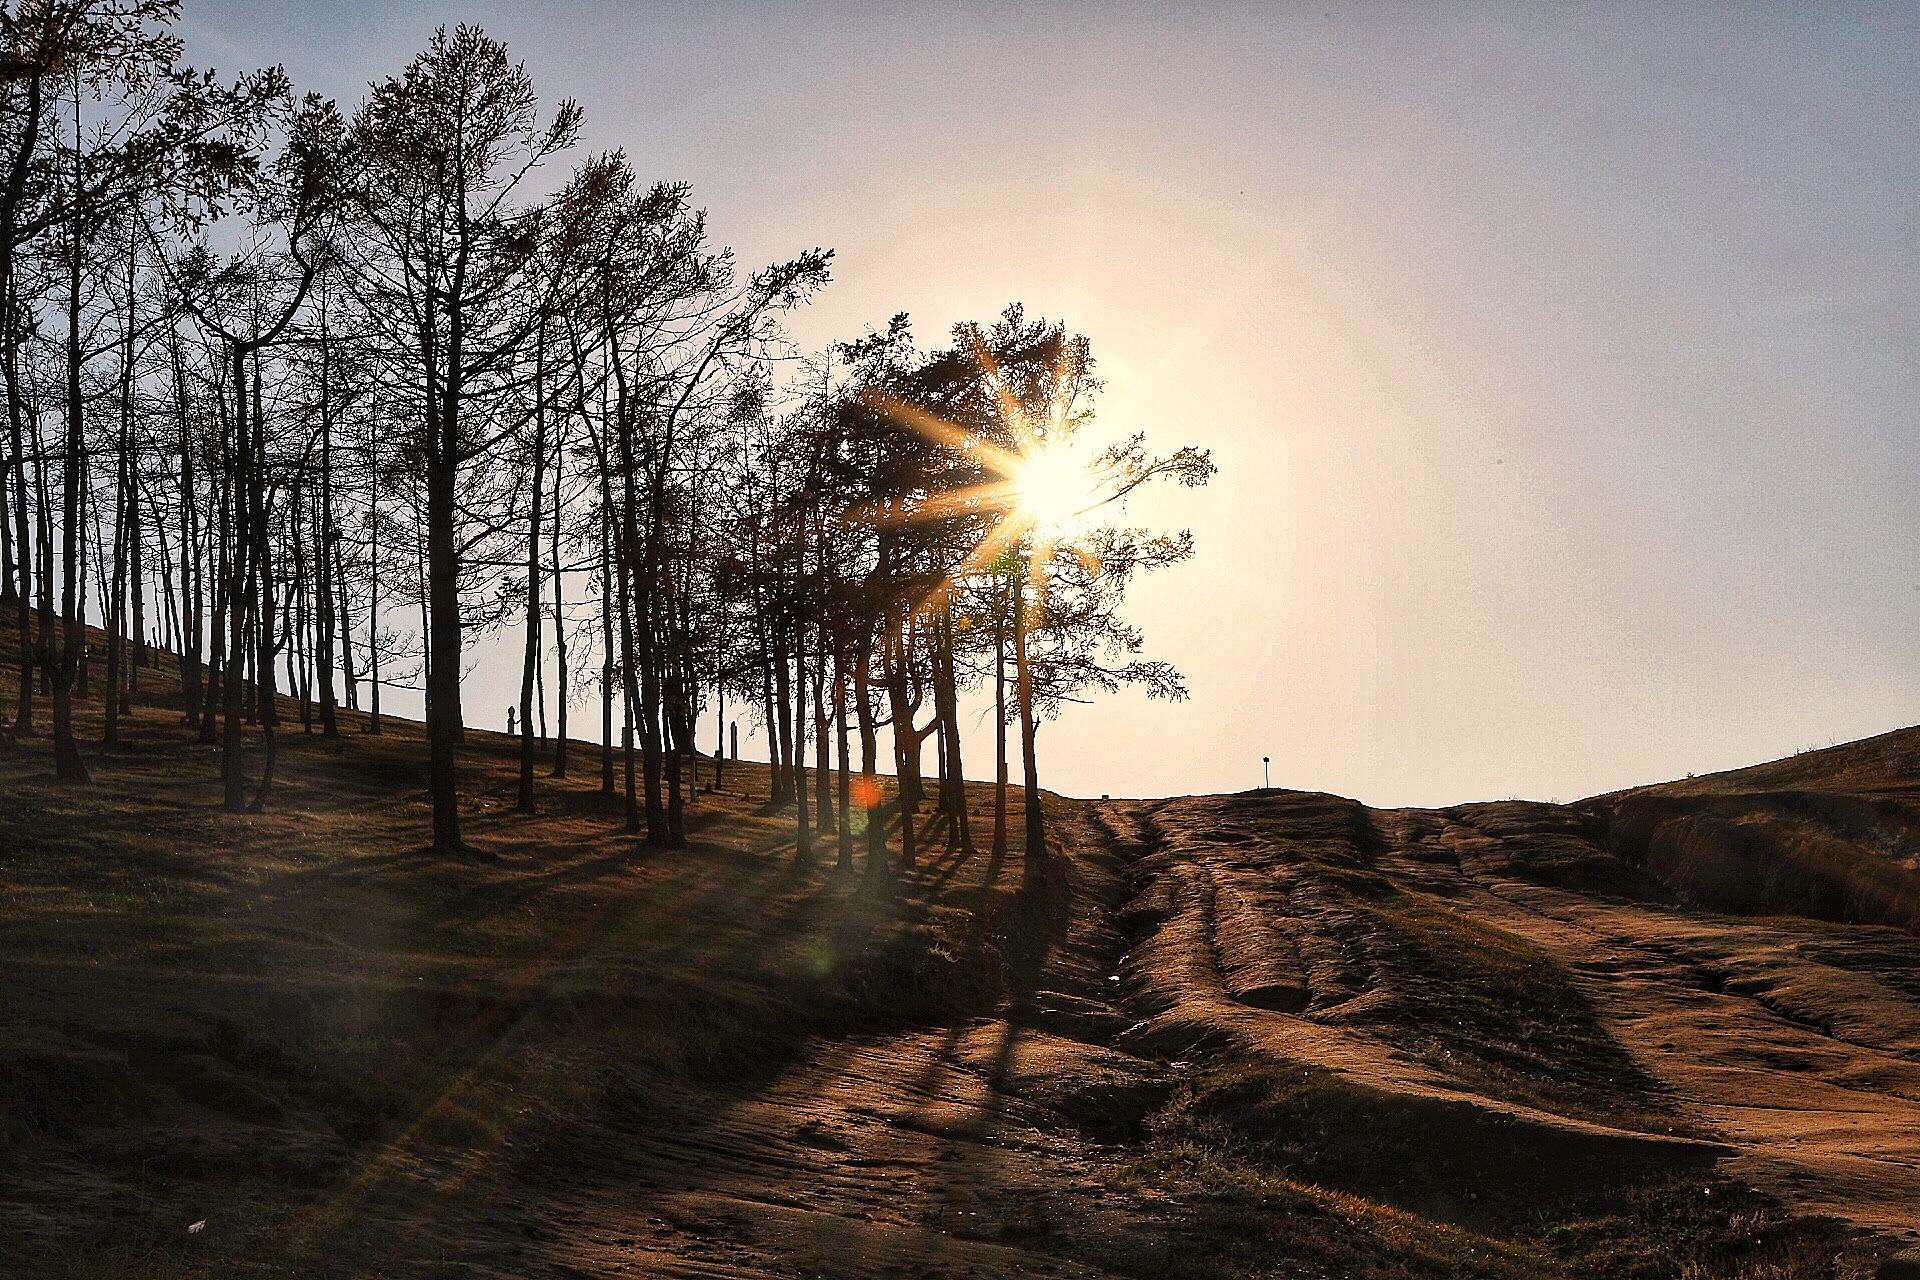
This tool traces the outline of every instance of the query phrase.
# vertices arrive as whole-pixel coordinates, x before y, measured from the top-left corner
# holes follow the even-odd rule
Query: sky
[[[571,95],[586,109],[586,149],[624,148],[643,176],[690,181],[717,238],[754,266],[821,244],[835,249],[834,284],[791,325],[796,342],[813,350],[909,312],[924,346],[1015,301],[1088,336],[1105,383],[1094,431],[1210,448],[1220,472],[1206,489],[1143,494],[1130,508],[1139,523],[1194,530],[1195,559],[1133,588],[1128,613],[1192,691],[1173,705],[1126,694],[1071,708],[1039,735],[1043,781],[1070,794],[1156,795],[1245,789],[1262,783],[1331,791],[1383,806],[1579,796],[1772,758],[1920,721],[1920,8],[1837,5],[1420,5],[389,3],[186,0],[188,58],[226,71],[281,62],[302,86],[357,103],[368,81],[398,71],[440,23],[476,22],[507,43],[549,102]],[[465,694],[471,723],[514,700],[518,665],[483,650]]]

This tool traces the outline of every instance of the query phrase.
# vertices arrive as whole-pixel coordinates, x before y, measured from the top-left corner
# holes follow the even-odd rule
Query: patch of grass
[[[1846,1280],[1871,1273],[1872,1245],[1832,1219],[1797,1217],[1763,1195],[1710,1173],[1677,1173],[1654,1165],[1599,1171],[1571,1156],[1560,1171],[1530,1165],[1522,1153],[1502,1149],[1497,1134],[1447,1133],[1452,1118],[1351,1086],[1325,1071],[1267,1066],[1230,1068],[1193,1076],[1155,1120],[1141,1160],[1127,1170],[1126,1184],[1174,1197],[1206,1196],[1221,1235],[1279,1256],[1320,1263],[1342,1277],[1565,1277],[1569,1280]],[[1229,1252],[1219,1268],[1170,1272],[1208,1278],[1258,1274],[1255,1257]]]
[[[34,1274],[37,1280],[153,1280],[299,1280],[299,1270],[287,1265],[232,1257],[222,1252],[183,1246],[158,1248],[146,1243],[138,1246],[93,1244],[70,1252],[56,1251],[42,1261]]]
[[[1816,1280],[1867,1274],[1850,1230],[1834,1219],[1795,1217],[1764,1196],[1724,1179],[1663,1181],[1634,1190],[1615,1212],[1561,1223],[1539,1234],[1538,1246],[1566,1262],[1575,1280]]]
[[[1672,788],[1649,788],[1604,800],[1612,817],[1609,842],[1628,863],[1647,869],[1692,908],[1742,915],[1797,915],[1832,921],[1885,925],[1920,933],[1920,871],[1913,863],[1920,844],[1920,810],[1906,793],[1853,795],[1822,791],[1719,792],[1691,793]]]
[[[1499,871],[1517,878],[1589,895],[1630,900],[1666,900],[1669,896],[1655,878],[1629,865],[1607,846],[1605,817],[1582,808],[1523,801],[1460,805],[1444,811],[1447,817],[1497,841],[1492,850]]]
[[[1163,1135],[1143,1157],[1114,1176],[1115,1187],[1160,1199],[1165,1217],[1185,1235],[1206,1240],[1206,1248],[1182,1248],[1174,1240],[1127,1255],[1099,1257],[1099,1262],[1127,1274],[1194,1280],[1223,1280],[1285,1273],[1275,1268],[1287,1264],[1347,1280],[1437,1280],[1472,1277],[1488,1280],[1544,1280],[1564,1274],[1554,1259],[1526,1246],[1430,1220],[1357,1196],[1294,1180],[1273,1172],[1216,1134],[1206,1141],[1191,1134]]]
[[[1357,943],[1388,976],[1385,998],[1366,1005],[1358,1020],[1389,1043],[1494,1097],[1603,1122],[1670,1131],[1674,1112],[1662,1085],[1641,1069],[1598,1021],[1590,1005],[1561,968],[1527,940],[1449,910],[1374,873],[1330,867],[1319,878],[1367,925]]]
[[[1870,975],[1911,999],[1920,1001],[1920,942],[1908,934],[1827,927],[1819,931],[1823,936],[1798,946],[1799,953],[1812,960]]]

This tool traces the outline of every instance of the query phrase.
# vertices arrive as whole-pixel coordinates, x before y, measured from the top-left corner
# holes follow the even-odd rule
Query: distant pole
[[[739,742],[738,721],[733,721],[730,726],[731,740],[731,750],[730,755],[733,760],[739,760]]]
[[[1263,756],[1263,780],[1264,784],[1263,789],[1271,789],[1270,770],[1270,757]]]

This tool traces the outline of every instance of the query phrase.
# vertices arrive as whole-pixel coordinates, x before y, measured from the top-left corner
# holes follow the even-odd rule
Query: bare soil
[[[596,748],[576,743],[571,780],[541,779],[539,813],[512,811],[514,743],[470,733],[466,859],[429,853],[421,741],[404,721],[371,738],[356,714],[339,742],[284,729],[278,785],[259,815],[220,813],[215,754],[181,727],[163,675],[145,671],[123,753],[98,756],[90,787],[54,783],[43,738],[0,750],[0,1274],[24,1277],[1180,1276],[1199,1277],[1859,1277],[1920,1227],[1920,945],[1891,925],[1702,911],[1629,841],[1609,844],[1605,807],[1376,812],[1334,797],[1278,793],[1147,802],[1048,800],[1058,841],[1040,874],[946,847],[941,823],[922,813],[932,858],[887,876],[837,867],[833,844],[796,860],[791,810],[768,806],[765,767],[701,764],[690,849],[651,851],[620,831],[620,805],[598,791]]]

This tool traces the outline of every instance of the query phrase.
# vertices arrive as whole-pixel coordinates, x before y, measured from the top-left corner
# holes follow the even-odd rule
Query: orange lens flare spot
[[[879,805],[881,797],[879,788],[875,782],[865,777],[856,777],[850,780],[850,794],[853,802],[863,807],[873,807]]]

